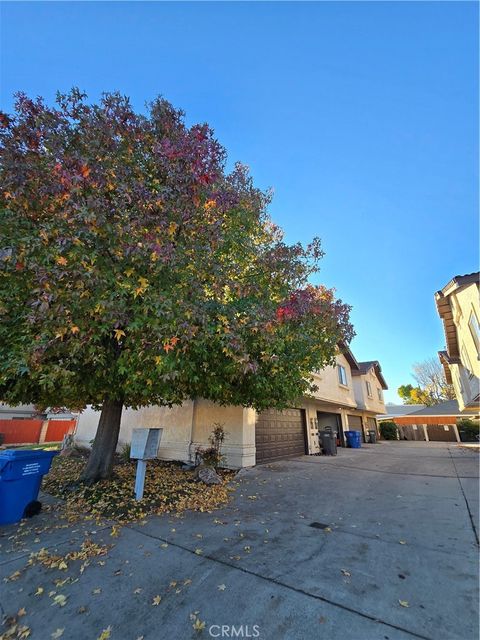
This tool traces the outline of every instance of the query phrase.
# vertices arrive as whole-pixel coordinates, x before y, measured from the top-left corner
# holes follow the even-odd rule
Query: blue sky
[[[432,296],[455,275],[478,270],[478,7],[474,2],[168,3],[99,3],[22,2],[1,4],[1,108],[11,110],[13,92],[20,90],[52,100],[56,90],[79,86],[95,101],[103,90],[119,90],[129,96],[138,109],[159,93],[187,112],[188,123],[208,121],[229,153],[229,161],[241,160],[249,165],[258,187],[274,187],[271,217],[285,229],[287,240],[307,242],[314,234],[321,237],[326,254],[321,273],[314,280],[336,287],[338,295],[353,306],[352,318],[358,334],[351,345],[358,360],[379,359],[390,387],[386,399],[397,402],[396,387],[410,380],[411,364],[432,356],[445,344]]]

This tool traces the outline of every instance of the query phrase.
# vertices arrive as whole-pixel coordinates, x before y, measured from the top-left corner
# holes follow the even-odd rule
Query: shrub
[[[479,421],[474,420],[469,418],[465,418],[457,421],[457,425],[461,441],[464,442],[478,442],[480,430],[479,432],[480,425]]]
[[[226,433],[222,425],[218,423],[214,423],[214,428],[209,438],[210,447],[206,448],[198,447],[196,451],[196,462],[197,466],[201,462],[209,467],[216,468],[224,463],[224,457],[220,451],[222,445],[225,439]]]
[[[130,457],[131,451],[131,444],[129,443],[125,443],[122,447],[119,455],[120,459],[123,463],[127,463],[131,461]]]
[[[380,433],[382,437],[386,440],[397,440],[397,428],[395,422],[391,421],[385,421],[380,423]]]

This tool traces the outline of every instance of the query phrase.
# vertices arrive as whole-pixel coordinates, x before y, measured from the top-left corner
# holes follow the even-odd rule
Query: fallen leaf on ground
[[[218,590],[223,591],[226,589],[226,585],[225,584],[221,584],[217,586]]]
[[[351,577],[351,573],[348,571],[344,569],[341,569],[341,573],[345,576],[347,577]]]
[[[67,601],[67,600],[66,596],[59,594],[61,595],[54,596],[52,606],[56,604],[57,605],[61,607],[65,606]]]
[[[22,617],[22,616],[26,615],[26,609],[23,607],[18,610],[17,615],[18,617]]]
[[[108,480],[101,480],[92,487],[80,484],[72,490],[72,486],[81,474],[85,465],[85,459],[58,457],[53,462],[50,472],[44,479],[43,490],[65,501],[63,508],[72,519],[86,513],[94,517],[106,517],[113,518],[120,524],[130,522],[146,522],[146,516],[152,514],[181,513],[187,510],[210,512],[228,503],[234,488],[228,485],[234,472],[220,471],[222,482],[217,485],[208,486],[191,481],[195,472],[180,469],[175,464],[157,460],[150,461],[143,499],[137,502],[131,488],[135,482],[136,466],[134,462],[115,464],[114,477]],[[115,538],[121,529],[116,523],[111,529],[111,535]]]
[[[98,636],[97,640],[107,640],[110,638],[111,632],[112,629],[110,625],[108,627],[101,632],[100,636]]]
[[[199,548],[198,548],[196,549],[195,550],[195,554],[199,555],[203,554],[203,550]]]
[[[405,540],[401,540],[400,539],[399,544],[404,545],[406,544],[406,541]]]
[[[160,595],[156,595],[153,599],[152,602],[152,606],[158,606],[160,603],[162,599]]]
[[[34,595],[37,596],[42,595],[44,592],[44,588],[42,587],[37,587],[37,589]]]
[[[204,629],[205,629],[206,623],[197,618],[193,624],[192,626],[195,631],[200,632]]]
[[[56,640],[62,636],[64,632],[65,628],[57,628],[57,630],[52,633],[51,636],[54,640]]]
[[[19,571],[15,571],[15,572],[11,574],[11,575],[4,579],[4,581],[14,581],[18,579],[21,576],[21,572]]]
[[[408,608],[409,606],[409,605],[408,601],[404,600],[399,600],[399,604],[403,607]]]

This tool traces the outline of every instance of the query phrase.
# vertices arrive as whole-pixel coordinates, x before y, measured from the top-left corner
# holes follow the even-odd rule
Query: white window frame
[[[348,381],[346,369],[343,365],[338,365],[338,376],[339,384],[343,386],[348,386]]]
[[[372,392],[372,388],[370,382],[367,380],[365,381],[366,385],[367,394],[369,398],[373,398]]]
[[[383,402],[383,396],[381,388],[378,388],[377,386],[377,390],[378,400],[381,402]]]
[[[480,357],[480,328],[479,321],[476,314],[475,310],[472,308],[469,319],[468,324],[471,335],[474,343],[477,350],[477,356]]]

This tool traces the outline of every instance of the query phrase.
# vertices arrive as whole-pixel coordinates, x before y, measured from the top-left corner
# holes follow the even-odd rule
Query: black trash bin
[[[377,434],[375,430],[368,430],[370,444],[371,443],[373,444],[377,442]]]
[[[336,433],[330,430],[322,430],[324,431],[319,431],[319,435],[321,447],[324,455],[337,455]]]

